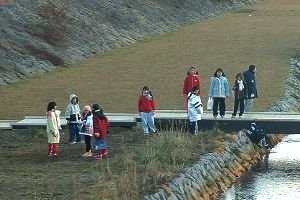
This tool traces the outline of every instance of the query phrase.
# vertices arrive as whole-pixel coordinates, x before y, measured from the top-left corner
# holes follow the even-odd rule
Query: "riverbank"
[[[300,44],[296,33],[300,32],[298,24],[299,12],[298,2],[294,0],[281,1],[273,0],[266,0],[241,10],[232,12],[198,23],[193,24],[175,32],[143,42],[139,42],[129,47],[114,50],[104,55],[99,55],[62,69],[15,84],[0,87],[1,102],[0,107],[0,119],[22,119],[27,115],[35,116],[44,114],[47,102],[55,100],[62,111],[68,103],[70,93],[77,93],[81,107],[87,104],[100,103],[106,112],[124,112],[133,113],[137,111],[137,99],[143,86],[148,85],[152,90],[157,102],[157,109],[166,110],[180,110],[185,109],[185,103],[181,90],[187,69],[192,64],[199,68],[202,81],[201,94],[202,101],[206,102],[210,79],[216,68],[221,67],[225,70],[227,77],[232,85],[235,75],[247,69],[249,65],[254,63],[258,66],[257,79],[260,94],[255,106],[255,111],[265,111],[284,94],[284,82],[288,76],[287,61],[291,55],[296,55]],[[229,98],[227,102],[227,109],[232,108],[233,99]]]

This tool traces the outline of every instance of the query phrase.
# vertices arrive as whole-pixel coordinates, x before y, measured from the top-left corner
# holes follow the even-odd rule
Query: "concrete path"
[[[300,132],[300,113],[272,112],[255,112],[244,114],[243,118],[231,118],[231,111],[226,112],[225,118],[220,118],[220,117],[215,120],[212,115],[212,112],[208,111],[203,114],[201,123],[204,129],[211,129],[216,126],[226,131],[235,131],[247,128],[250,123],[255,122],[259,123],[263,128],[269,132],[276,133],[281,133],[294,134]],[[156,121],[160,123],[160,126],[166,129],[170,128],[170,124],[174,125],[175,123],[179,127],[183,126],[187,127],[188,121],[187,114],[185,110],[158,110],[155,115]],[[46,127],[46,120],[45,116],[26,116],[25,119],[19,121],[5,120],[0,121],[0,129],[18,129],[32,127]],[[136,126],[138,122],[141,122],[140,116],[138,114],[122,113],[107,113],[107,116],[110,122],[113,127],[131,127]],[[61,119],[62,126],[66,125],[66,120],[63,116]]]

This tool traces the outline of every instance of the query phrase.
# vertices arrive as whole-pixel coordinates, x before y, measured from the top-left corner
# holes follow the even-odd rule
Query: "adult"
[[[82,122],[81,119],[80,108],[78,102],[79,101],[77,95],[73,94],[71,94],[70,97],[70,102],[67,106],[65,114],[70,130],[70,136],[69,140],[70,144],[83,143],[84,143],[82,136],[79,134]]]
[[[256,66],[252,64],[252,65],[249,66],[249,69],[244,72],[243,71],[244,80],[246,84],[247,92],[245,100],[245,112],[251,112],[253,107],[254,101],[254,99],[258,97],[256,81]]]
[[[210,85],[209,92],[208,96],[213,98],[213,115],[215,119],[217,118],[218,114],[218,108],[220,111],[220,116],[223,118],[225,115],[226,108],[225,101],[226,97],[230,96],[230,92],[229,85],[228,81],[222,69],[220,68],[218,68],[211,79],[211,83]]]
[[[201,84],[199,75],[197,69],[194,67],[192,67],[188,70],[187,75],[184,81],[183,92],[185,98],[187,97],[190,92],[192,92],[192,88],[195,86],[200,86]],[[200,95],[200,91],[199,89],[198,95]]]

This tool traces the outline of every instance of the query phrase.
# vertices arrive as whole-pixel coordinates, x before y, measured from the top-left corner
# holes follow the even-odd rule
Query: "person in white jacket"
[[[199,95],[198,96],[200,87],[199,86],[195,86],[191,89],[193,90],[189,93],[187,97],[188,101],[188,116],[190,121],[189,132],[192,134],[198,134],[196,133],[200,131],[200,126],[201,114],[203,114],[203,105],[202,105],[200,96]]]

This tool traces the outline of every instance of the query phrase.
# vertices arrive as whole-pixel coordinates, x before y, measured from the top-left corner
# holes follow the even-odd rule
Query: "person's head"
[[[49,102],[47,107],[47,111],[55,110],[57,106],[58,105],[54,102]]]
[[[144,86],[142,89],[142,95],[151,95],[152,97],[152,94],[150,88],[148,86]]]
[[[71,94],[70,97],[70,102],[73,104],[77,104],[79,100],[78,99],[77,95],[73,94]]]
[[[93,104],[92,109],[93,116],[94,115],[98,117],[98,118],[103,119],[106,117],[103,112],[103,110],[100,106],[99,104]]]
[[[225,77],[225,75],[222,69],[220,68],[219,68],[215,71],[214,76],[214,77],[218,77],[218,78],[222,76]]]
[[[197,73],[197,69],[196,68],[192,66],[193,67],[190,67],[187,73],[187,75],[193,75]]]
[[[91,107],[89,105],[85,105],[87,106],[84,106],[83,110],[83,114],[86,115],[90,113],[91,113]]]
[[[253,72],[256,72],[256,65],[253,64],[249,66],[249,70]]]
[[[243,80],[243,75],[240,73],[239,72],[236,76],[236,80]]]
[[[200,89],[200,86],[193,86],[191,92],[196,93],[198,93]]]

